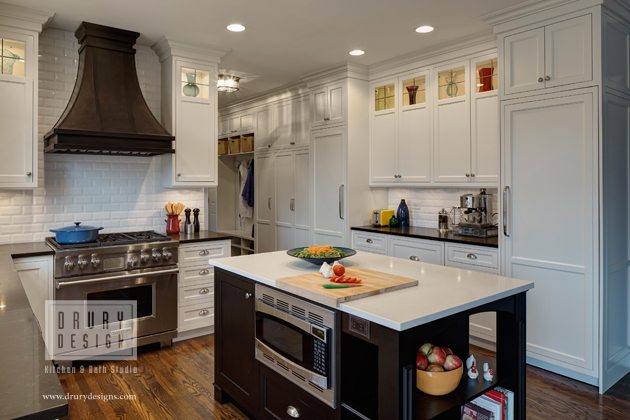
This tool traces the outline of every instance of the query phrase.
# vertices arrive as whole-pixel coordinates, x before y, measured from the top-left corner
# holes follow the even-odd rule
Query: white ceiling
[[[220,67],[257,76],[242,84],[239,93],[220,95],[220,104],[224,105],[297,80],[302,75],[348,61],[370,65],[403,55],[475,34],[487,33],[491,29],[479,18],[484,14],[520,3],[525,0],[222,0],[0,0],[6,2],[56,13],[51,26],[74,31],[82,20],[136,31],[142,34],[140,43],[151,45],[164,35],[182,41],[211,44],[230,51],[223,59]],[[248,29],[241,33],[229,33],[224,27],[233,22],[243,23]],[[437,28],[433,33],[424,35],[415,33],[413,29],[422,24],[428,24]],[[350,57],[347,52],[356,48],[364,49],[367,53],[361,57]]]

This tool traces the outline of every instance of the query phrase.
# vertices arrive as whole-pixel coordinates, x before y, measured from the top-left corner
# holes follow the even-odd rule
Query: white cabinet
[[[385,255],[389,255],[389,246],[387,236],[380,234],[375,234],[359,231],[352,231],[352,246],[355,250],[369,252]]]
[[[231,115],[227,117],[223,117],[219,119],[219,123],[221,128],[219,132],[226,135],[232,135],[236,134],[249,132],[253,131],[254,127],[254,115],[250,112],[246,113],[242,113]]]
[[[218,122],[218,137],[224,137],[229,135],[230,129],[230,118],[228,117],[219,117]]]
[[[162,64],[162,117],[164,125],[175,137],[175,154],[163,156],[163,166],[167,187],[216,187],[218,182],[217,127],[218,116],[217,111],[217,95],[215,85],[219,57],[215,56],[216,52],[209,51],[204,55],[196,48],[188,48],[178,43],[172,44],[166,38],[154,46]],[[230,124],[228,119],[228,130]]]
[[[541,27],[524,31],[508,34],[499,38],[499,42],[502,43],[504,52],[503,61],[504,65],[503,94],[508,95],[577,83],[593,81],[593,54],[591,13],[579,17],[563,20]]]
[[[230,257],[230,240],[188,243],[180,244],[179,251],[178,300],[178,335],[177,340],[181,340],[211,333],[214,326],[214,267],[207,263],[209,259]]]
[[[313,127],[326,126],[341,124],[345,122],[344,102],[345,102],[343,85],[339,84],[333,84],[333,85],[322,87],[314,91],[312,95],[313,97],[312,104],[313,102],[312,123]]]
[[[25,189],[37,187],[38,152],[37,141],[38,121],[37,117],[38,41],[39,32],[5,27],[0,24],[0,40],[4,46],[2,50],[3,64],[0,68],[0,123],[0,145],[2,149],[0,156],[0,188]]]
[[[407,259],[416,262],[421,262],[439,265],[444,265],[444,244],[439,241],[435,241],[411,238],[392,238],[389,239],[389,255],[398,258]]]
[[[317,131],[313,133],[313,141],[312,145],[313,161],[312,179],[314,180],[314,190],[313,201],[314,205],[313,224],[314,243],[338,246],[345,246],[345,231],[346,227],[345,220],[346,184],[346,132],[341,128]]]
[[[308,198],[309,190],[309,166],[310,156],[308,150],[279,152],[276,156],[274,164],[276,208],[275,217],[276,239],[276,248],[280,250],[290,249],[299,246],[308,246],[310,242],[309,202]]]
[[[293,140],[297,146],[306,146],[310,145],[311,133],[311,101],[309,96],[305,95],[294,100],[293,105],[294,112],[293,115]]]
[[[35,257],[20,258],[14,260],[14,267],[17,272],[32,310],[43,334],[45,322],[45,304],[46,300],[53,299],[54,288],[53,273],[53,256],[39,256]]]
[[[275,215],[274,211],[275,207],[275,187],[274,156],[271,154],[257,154],[255,160],[255,204],[254,208],[256,223],[256,252],[269,252],[276,250],[275,241],[275,229],[274,227]]]
[[[266,106],[257,110],[255,114],[255,120],[256,128],[255,135],[256,141],[255,145],[257,149],[265,149],[271,147],[272,139],[272,131],[274,122],[273,120],[274,116],[272,108],[270,106]]]
[[[503,236],[503,271],[505,275],[533,281],[536,285],[527,295],[527,356],[539,365],[552,365],[583,377],[597,377],[598,373],[598,261],[599,257],[598,242],[598,133],[597,90],[592,88],[540,96],[534,102],[530,97],[503,103],[503,181],[506,189],[503,222],[508,236]]]

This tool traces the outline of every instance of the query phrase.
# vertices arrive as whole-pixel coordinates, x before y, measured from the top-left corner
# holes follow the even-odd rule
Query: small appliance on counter
[[[373,210],[372,215],[372,222],[373,226],[381,227],[384,226],[389,226],[391,220],[394,215],[394,210],[384,209],[376,209],[378,210]]]
[[[486,189],[481,189],[479,194],[465,194],[460,196],[460,209],[454,208],[453,211],[460,210],[460,219],[458,224],[453,227],[453,233],[458,235],[480,237],[493,237],[498,235],[498,228],[492,221],[494,215],[492,205],[492,194],[487,194]]]

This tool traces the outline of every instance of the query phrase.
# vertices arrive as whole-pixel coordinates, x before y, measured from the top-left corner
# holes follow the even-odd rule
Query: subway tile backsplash
[[[65,226],[76,221],[105,228],[104,232],[154,229],[163,233],[165,229],[163,204],[167,201],[182,201],[189,207],[202,209],[201,215],[205,214],[206,193],[204,189],[168,189],[163,187],[160,168],[161,158],[43,154],[42,136],[57,122],[68,101],[76,78],[78,58],[78,45],[73,33],[54,29],[47,29],[40,35],[39,80],[39,186],[36,190],[15,191],[5,190],[0,192],[0,243],[13,243],[38,241],[52,234],[47,231],[51,228]],[[146,101],[156,117],[160,120],[160,64],[157,56],[148,46],[137,46],[136,60],[139,82]],[[202,216],[202,228],[206,227]]]

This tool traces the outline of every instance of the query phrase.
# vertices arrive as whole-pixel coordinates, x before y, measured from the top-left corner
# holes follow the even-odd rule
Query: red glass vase
[[[490,67],[479,68],[479,77],[480,81],[479,92],[487,92],[493,90],[493,76],[494,68]]]
[[[165,220],[166,224],[166,234],[175,234],[180,232],[180,223],[179,216],[177,215],[167,215],[167,219]]]

